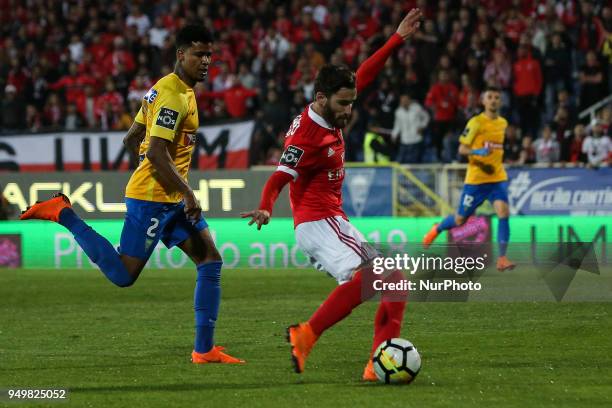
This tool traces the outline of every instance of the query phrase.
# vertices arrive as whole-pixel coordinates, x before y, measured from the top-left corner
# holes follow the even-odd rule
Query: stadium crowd
[[[0,0],[0,90],[3,94],[0,124],[3,132],[92,129],[127,130],[148,88],[160,77],[172,71],[175,57],[173,35],[186,22],[203,22],[217,37],[208,80],[196,87],[201,123],[250,117],[256,120],[251,152],[251,164],[275,164],[280,157],[284,132],[290,121],[313,97],[314,77],[321,66],[328,62],[356,67],[391,35],[407,9],[418,6],[425,14],[420,32],[391,58],[375,84],[361,95],[345,132],[347,161],[395,160],[405,163],[457,161],[457,138],[468,118],[479,111],[479,92],[488,84],[502,88],[502,114],[510,120],[504,158],[511,163],[583,162],[595,166],[610,162],[612,105],[604,106],[593,120],[583,123],[577,113],[612,93],[612,7],[608,1],[496,0],[425,1],[361,0],[266,0],[136,1]]]

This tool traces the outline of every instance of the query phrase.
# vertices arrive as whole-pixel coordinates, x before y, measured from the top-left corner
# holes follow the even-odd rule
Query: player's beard
[[[323,118],[331,125],[335,128],[343,128],[347,125],[349,118],[348,116],[344,114],[337,116],[331,108],[329,104],[326,104],[323,109]]]

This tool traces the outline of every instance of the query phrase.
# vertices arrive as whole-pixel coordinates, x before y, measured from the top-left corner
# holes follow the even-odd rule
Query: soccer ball
[[[389,384],[408,384],[414,380],[421,367],[421,358],[417,350],[411,342],[407,340],[399,338],[392,338],[381,343],[376,350],[374,354],[373,361],[374,370],[379,381]]]

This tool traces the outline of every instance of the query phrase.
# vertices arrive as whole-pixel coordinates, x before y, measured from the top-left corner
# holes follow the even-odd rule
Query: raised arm
[[[399,25],[396,31],[383,46],[361,64],[356,73],[356,87],[358,93],[367,87],[373,81],[384,66],[385,62],[394,50],[402,44],[405,39],[413,35],[420,25],[419,21],[423,15],[419,9],[412,9],[405,17]]]

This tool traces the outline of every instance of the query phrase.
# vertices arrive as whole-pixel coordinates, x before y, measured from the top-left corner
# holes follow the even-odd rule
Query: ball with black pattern
[[[419,372],[421,367],[421,358],[416,348],[410,341],[399,338],[395,338],[384,341],[380,344],[376,350],[373,357],[373,362],[374,370],[379,381],[389,384],[408,384],[412,382]]]

